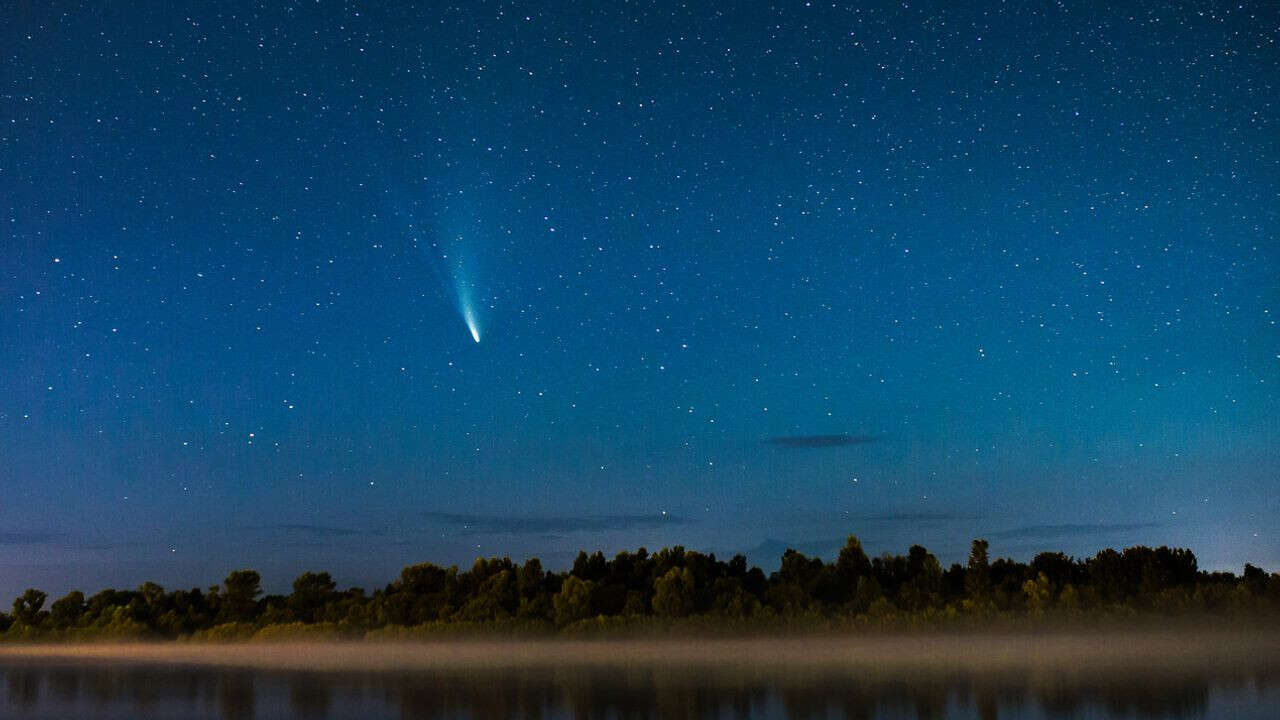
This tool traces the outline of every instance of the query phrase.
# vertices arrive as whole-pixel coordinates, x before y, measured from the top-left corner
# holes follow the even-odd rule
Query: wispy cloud
[[[281,524],[258,526],[252,526],[245,529],[262,531],[279,532],[317,537],[342,537],[373,534],[377,534],[372,531],[364,531],[346,528],[306,524],[287,524]]]
[[[981,519],[980,515],[949,513],[907,512],[862,516],[853,516],[852,519],[877,522],[944,522]]]
[[[554,535],[564,533],[646,529],[675,525],[689,524],[694,521],[687,518],[665,514],[649,515],[554,516],[548,517],[513,516],[495,516],[431,512],[425,514],[427,519],[437,523],[458,528],[468,533],[528,535]]]
[[[773,437],[764,441],[769,444],[790,448],[825,448],[867,444],[876,442],[880,439],[874,436],[845,434],[831,434],[827,435],[798,435]]]
[[[138,540],[101,540],[73,544],[69,547],[78,550],[105,551],[113,551],[128,548],[132,548],[155,547],[157,543],[153,541],[149,542]]]
[[[1146,528],[1157,527],[1158,523],[1116,523],[1114,524],[1064,524],[1025,526],[987,534],[987,538],[1004,539],[1015,539],[1028,538],[1035,539],[1065,537],[1080,537],[1132,531]]]
[[[44,544],[58,541],[67,537],[62,533],[10,531],[12,532],[0,532],[0,545],[25,545]]]

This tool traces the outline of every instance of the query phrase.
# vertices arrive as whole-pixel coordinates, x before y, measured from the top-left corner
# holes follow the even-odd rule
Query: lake
[[[1204,639],[1169,633],[1158,637],[974,638],[970,637],[722,642],[452,642],[432,644],[338,643],[210,646],[170,644],[58,646],[8,646],[0,648],[0,718],[263,718],[353,719],[386,718],[777,718],[1078,720],[1147,719],[1275,720],[1280,717],[1280,654],[1274,633]]]
[[[122,667],[64,664],[46,666],[2,665],[0,718],[479,718],[849,718],[864,719],[949,718],[1014,719],[1206,718],[1227,720],[1280,719],[1280,676],[1270,673],[1175,675],[1156,678],[1116,676],[1109,681],[1082,682],[1034,675],[858,678],[831,674],[768,676],[683,671],[663,668],[530,670],[356,674],[202,668]]]

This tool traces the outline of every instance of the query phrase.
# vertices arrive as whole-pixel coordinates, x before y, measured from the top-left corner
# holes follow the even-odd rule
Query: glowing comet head
[[[470,306],[465,306],[462,311],[463,317],[469,331],[475,343],[479,343],[481,337],[480,332],[480,328],[473,310]]]

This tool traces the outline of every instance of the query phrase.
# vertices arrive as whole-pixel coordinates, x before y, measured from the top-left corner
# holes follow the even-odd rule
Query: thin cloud
[[[74,549],[81,550],[102,551],[117,550],[127,548],[156,547],[156,542],[146,542],[138,540],[122,540],[120,541],[108,541],[88,542],[70,545]]]
[[[788,448],[826,448],[868,444],[880,441],[876,436],[844,434],[831,434],[829,435],[798,435],[773,437],[765,440],[766,443]]]
[[[1035,539],[1065,537],[1083,537],[1131,531],[1155,527],[1157,523],[1117,523],[1113,524],[1065,524],[1026,526],[988,534],[987,537],[998,539]]]
[[[51,543],[65,538],[66,536],[60,533],[38,532],[14,532],[0,532],[0,545],[30,545]]]
[[[460,528],[469,534],[555,535],[571,533],[647,529],[692,523],[690,519],[666,514],[650,515],[555,516],[547,517],[512,516],[493,516],[435,512],[425,513],[426,518],[439,524]]]
[[[899,513],[865,516],[857,516],[851,519],[880,522],[941,522],[960,521],[981,519],[981,516],[969,514],[912,512]]]
[[[305,535],[316,537],[344,537],[371,534],[368,532],[345,528],[305,524],[277,524],[262,526],[254,526],[246,529],[264,531],[271,531]]]

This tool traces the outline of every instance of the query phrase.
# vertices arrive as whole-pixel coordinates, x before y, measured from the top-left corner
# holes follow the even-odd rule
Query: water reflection
[[[278,673],[241,670],[179,669],[98,666],[0,667],[5,695],[0,706],[0,717],[207,718],[279,718],[328,719],[384,717],[423,719],[452,718],[494,719],[773,718],[878,720],[964,718],[1020,720],[1139,718],[1146,719],[1280,717],[1280,672],[1273,668],[1250,672],[1092,677],[1041,673],[994,676],[958,674],[911,677],[875,677],[820,673],[797,673],[784,676],[665,668],[634,668],[624,671],[575,668],[520,672],[367,674]]]

